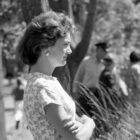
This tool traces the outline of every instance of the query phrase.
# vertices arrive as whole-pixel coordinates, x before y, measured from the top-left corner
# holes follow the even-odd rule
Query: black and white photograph
[[[0,140],[140,140],[140,0],[0,0]]]

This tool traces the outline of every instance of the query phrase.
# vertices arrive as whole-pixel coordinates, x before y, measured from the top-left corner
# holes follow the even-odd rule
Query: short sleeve
[[[38,98],[40,103],[43,108],[47,105],[51,103],[59,105],[63,105],[62,104],[61,98],[58,92],[57,94],[55,91],[44,88],[42,89],[40,89],[38,93],[37,92]]]

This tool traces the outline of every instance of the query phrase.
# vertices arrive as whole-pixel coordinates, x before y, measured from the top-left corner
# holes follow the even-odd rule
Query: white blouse
[[[26,76],[27,81],[27,85],[25,89],[24,98],[24,113],[28,126],[28,127],[32,134],[34,138],[34,140],[61,140],[63,139],[61,135],[57,133],[56,129],[53,126],[47,119],[44,111],[44,107],[49,104],[52,103],[56,104],[61,105],[63,106],[67,114],[74,120],[75,120],[76,110],[75,104],[71,97],[68,95],[62,87],[57,79],[57,78],[50,76],[37,72],[33,73],[31,73]]]

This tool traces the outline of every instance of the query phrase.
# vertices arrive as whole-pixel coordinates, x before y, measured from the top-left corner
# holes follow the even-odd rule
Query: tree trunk
[[[49,4],[52,10],[56,12],[62,12],[68,15],[69,13],[69,1],[67,0],[56,0],[58,1],[52,0],[48,0],[49,2]]]
[[[5,114],[3,101],[2,90],[2,79],[3,75],[2,68],[2,54],[1,56],[2,48],[2,37],[0,34],[0,140],[6,140],[6,136],[5,123],[5,118],[4,114]]]
[[[68,62],[66,66],[59,68],[55,69],[55,70],[53,75],[57,77],[67,92],[71,93],[72,85],[74,76],[77,69],[81,61],[86,54],[87,52],[91,37],[92,37],[92,31],[93,33],[95,14],[96,10],[97,0],[90,0],[89,4],[88,5],[88,12],[87,19],[85,25],[85,27],[83,33],[81,42],[78,44],[72,55],[68,58]]]
[[[45,12],[49,10],[49,7],[48,0],[21,0],[21,6],[23,15],[26,22],[27,23],[28,23],[32,20],[31,19],[38,15],[42,12]]]
[[[85,22],[86,18],[85,20],[86,16],[86,7],[87,3],[82,2],[82,0],[78,0],[80,1],[74,1],[73,5],[72,5],[74,17],[75,24],[76,23],[81,26],[82,30],[83,29]]]
[[[56,68],[53,74],[55,76],[56,76],[61,83],[65,90],[67,90],[70,94],[72,85],[73,78],[80,62],[82,60],[85,55],[87,51],[92,34],[94,25],[94,20],[96,8],[97,0],[90,0],[89,4],[88,5],[88,12],[87,19],[85,25],[81,42],[78,45],[76,49],[72,55],[68,57],[68,62],[66,66],[60,68]],[[42,2],[38,0],[22,0],[22,7],[23,13],[25,20],[27,23],[35,16],[44,11],[42,8]],[[60,0],[56,1],[52,0],[48,0],[50,6],[54,11],[61,12],[65,11],[65,13],[69,13],[69,1],[67,0]],[[47,4],[46,6],[48,7],[48,2],[46,2]],[[50,9],[49,8],[45,8],[48,9]]]
[[[84,29],[82,36],[82,39],[80,43],[78,44],[76,49],[74,53],[73,52],[73,56],[74,62],[75,60],[78,65],[79,65],[79,64],[87,52],[88,47],[90,42],[90,38],[91,39],[94,26],[94,22],[96,10],[97,0],[90,0],[89,4],[88,5],[88,13]]]

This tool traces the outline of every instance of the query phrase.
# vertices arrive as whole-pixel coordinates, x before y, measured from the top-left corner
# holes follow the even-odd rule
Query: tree
[[[48,0],[49,2],[49,4],[52,10],[56,12],[63,12],[67,14],[68,16],[69,12],[69,1],[67,0],[58,0],[56,1],[52,0]]]
[[[53,74],[55,76],[56,76],[63,86],[69,93],[70,91],[74,75],[81,60],[82,60],[86,53],[89,45],[92,34],[94,22],[95,12],[97,0],[90,0],[88,6],[88,10],[87,8],[88,13],[87,18],[82,36],[82,38],[80,42],[77,46],[72,55],[68,58],[68,62],[66,66],[60,68],[56,68]],[[49,11],[48,2],[49,1],[44,0],[39,1],[37,0],[22,0],[22,8],[23,14],[27,23],[35,16],[44,11],[44,10],[42,7],[42,2],[44,1],[48,4],[46,6]],[[63,11],[65,10],[66,13],[70,13],[68,7],[69,7],[69,3],[70,1],[65,0],[65,3],[59,3],[62,1],[59,1],[55,2],[54,0],[50,0],[49,3],[51,8],[54,9],[56,10],[54,11],[61,11],[61,8],[63,8],[62,12]]]
[[[0,140],[6,140],[6,136],[5,125],[5,121],[4,117],[5,119],[4,114],[4,107],[2,93],[2,76],[3,78],[2,74],[3,76],[2,67],[2,54],[1,56],[2,48],[2,37],[0,34]]]
[[[5,31],[3,30],[7,29],[8,26],[7,25],[5,29],[5,22],[6,24],[8,23],[12,20],[10,19],[15,19],[16,14],[12,14],[15,12],[18,12],[17,5],[16,6],[15,2],[10,1],[6,1],[6,2],[2,0],[0,2],[0,22],[1,20],[0,25],[0,29],[1,27],[0,32],[0,82],[1,80],[0,85],[0,140],[6,140],[6,136],[5,123],[5,113],[3,101],[2,88],[3,73],[2,62],[2,52],[5,33]]]
[[[25,18],[26,23],[29,23],[33,17],[41,13],[41,12],[45,12],[45,11],[49,10],[48,0],[21,0],[21,7],[23,14],[24,20]]]
[[[136,5],[140,3],[140,0],[133,0],[134,4]]]

